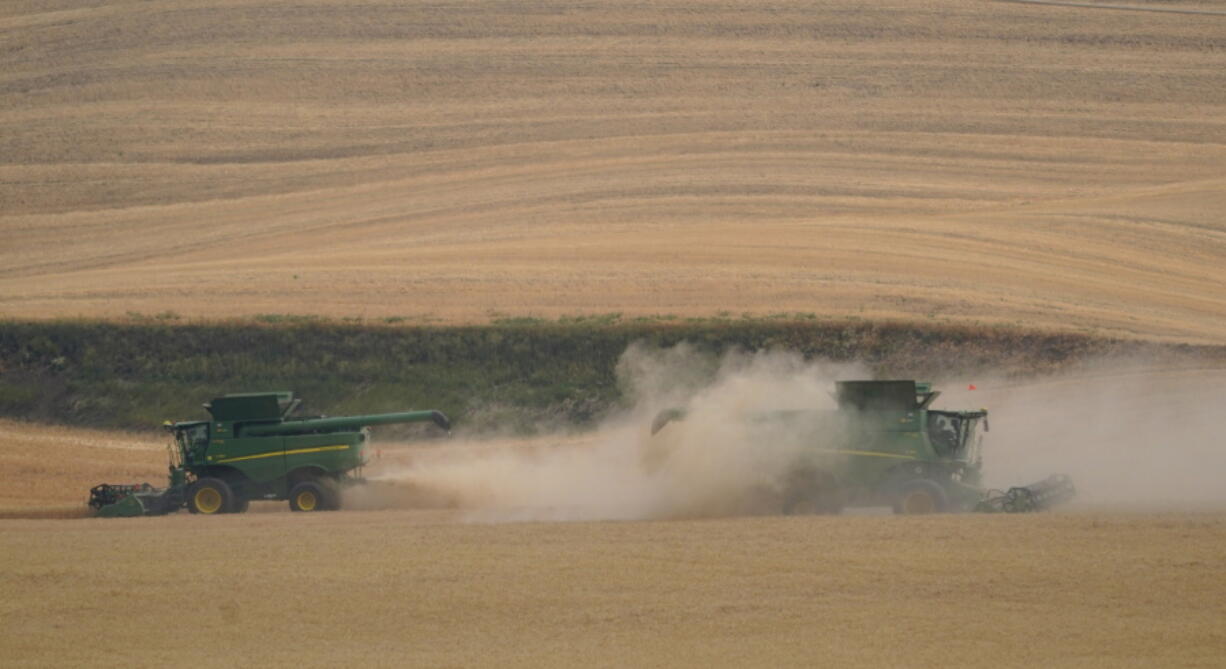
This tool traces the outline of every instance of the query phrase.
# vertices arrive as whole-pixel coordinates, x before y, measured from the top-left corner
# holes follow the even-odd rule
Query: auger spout
[[[380,425],[430,421],[444,430],[450,431],[451,425],[446,415],[437,410],[414,411],[342,417],[328,417],[284,420],[276,423],[251,425],[242,428],[241,434],[247,436],[259,436],[301,434],[342,430],[359,430],[365,427]]]

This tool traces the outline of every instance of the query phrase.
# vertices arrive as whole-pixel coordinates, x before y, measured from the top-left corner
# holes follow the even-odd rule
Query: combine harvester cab
[[[340,506],[340,491],[346,486],[362,482],[357,474],[366,462],[370,427],[375,425],[429,421],[448,431],[451,423],[443,413],[432,410],[345,417],[292,417],[300,402],[291,391],[224,395],[204,405],[213,420],[164,423],[164,428],[173,435],[168,487],[160,490],[147,484],[129,485],[101,484],[91,490],[89,505],[104,517],[168,514],[184,507],[196,514],[243,513],[251,500],[287,500],[293,511],[335,510]]]
[[[764,433],[800,440],[800,454],[780,483],[782,513],[839,513],[846,506],[890,506],[898,515],[964,511],[1005,512],[1041,511],[1071,499],[1076,493],[1068,477],[1054,476],[1033,485],[1012,488],[1005,492],[985,491],[981,486],[982,434],[989,429],[987,410],[942,410],[931,408],[940,393],[929,384],[906,380],[883,381],[846,381],[836,383],[837,410],[790,411],[765,413],[745,417],[750,426],[770,426]],[[653,435],[675,420],[685,417],[685,410],[669,409],[658,414],[652,426]]]

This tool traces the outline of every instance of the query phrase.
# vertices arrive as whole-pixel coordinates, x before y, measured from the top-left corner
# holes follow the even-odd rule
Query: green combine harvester
[[[1014,513],[1040,511],[1072,499],[1076,491],[1068,476],[1055,475],[1031,485],[1011,488],[1003,492],[981,488],[981,431],[988,431],[988,411],[937,410],[931,407],[941,392],[932,390],[931,384],[905,380],[884,381],[846,381],[836,383],[837,410],[786,411],[760,413],[745,417],[750,433],[764,439],[800,440],[799,453],[780,485],[779,495],[782,513],[838,513],[848,506],[891,506],[896,514],[914,514],[965,511]],[[652,435],[686,416],[684,408],[661,411],[652,424]]]
[[[146,483],[133,485],[100,484],[91,489],[89,504],[102,517],[114,517],[168,514],[185,507],[193,514],[240,513],[246,511],[251,500],[287,500],[292,511],[338,510],[343,487],[362,481],[356,474],[366,462],[369,426],[428,421],[447,431],[451,423],[442,412],[431,410],[344,417],[292,417],[301,402],[289,391],[224,395],[205,405],[212,420],[168,423],[163,427],[173,435],[168,488],[156,488]]]

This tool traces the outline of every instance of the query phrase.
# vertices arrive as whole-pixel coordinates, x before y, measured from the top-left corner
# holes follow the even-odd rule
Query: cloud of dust
[[[565,436],[537,440],[536,448],[482,448],[479,443],[462,441],[447,448],[455,457],[442,456],[372,478],[420,487],[477,512],[479,520],[552,520],[637,519],[778,511],[778,486],[803,444],[796,434],[746,419],[754,413],[768,410],[834,408],[832,389],[835,378],[864,378],[864,372],[853,366],[804,361],[799,355],[775,352],[731,353],[717,358],[684,344],[666,350],[633,345],[622,355],[617,370],[618,384],[633,407],[604,422],[593,434],[578,438]],[[687,409],[686,420],[675,422],[653,438],[649,429],[659,410],[679,407]]]
[[[558,435],[510,445],[478,435],[457,438],[411,466],[372,477],[374,481],[405,486],[473,512],[474,520],[589,520],[711,516],[780,511],[780,490],[790,467],[821,430],[751,418],[764,411],[832,409],[834,380],[872,378],[859,366],[807,361],[795,354],[779,352],[733,353],[718,358],[684,345],[662,350],[636,345],[626,350],[617,367],[618,383],[632,406],[586,435]],[[1213,420],[1226,390],[1226,371],[1155,371],[1133,363],[1101,361],[1068,374],[1025,382],[976,378],[937,384],[943,394],[933,408],[989,409],[991,430],[984,438],[984,475],[987,486],[1000,489],[1034,482],[1056,472],[1071,475],[1079,493],[1075,506],[1129,510],[1226,508],[1226,487],[1219,481],[1226,468],[1226,448]],[[658,411],[684,406],[687,416],[653,437],[649,429]]]
[[[969,392],[967,382],[947,384],[939,403],[952,407],[990,409],[991,432],[984,439],[984,482],[994,489],[1029,484],[1055,472],[1070,475],[1079,492],[1071,507],[1145,511],[1226,509],[1226,487],[1221,480],[1226,468],[1226,438],[1219,423],[1226,396],[1226,369],[1164,369],[1141,360],[1097,360],[1065,373],[1024,382],[1001,380],[970,379],[978,388]]]

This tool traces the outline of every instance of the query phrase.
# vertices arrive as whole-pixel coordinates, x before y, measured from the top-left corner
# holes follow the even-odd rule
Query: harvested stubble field
[[[623,523],[463,524],[433,512],[373,511],[301,516],[289,513],[199,518],[186,516],[131,520],[5,521],[0,543],[5,559],[1,641],[7,666],[310,666],[667,666],[1220,667],[1226,641],[1221,573],[1226,567],[1226,516],[1055,515],[1024,517],[805,517]]]
[[[170,313],[187,318],[281,313],[479,323],[494,315],[800,313],[945,322],[1003,323],[1188,342],[1221,343],[1226,339],[1226,67],[1226,21],[1212,1],[1132,2],[1157,12],[964,0],[734,3],[710,0],[673,5],[625,2],[428,3],[242,0],[89,3],[16,0],[0,7],[4,67],[0,71],[0,313],[23,317]]]

